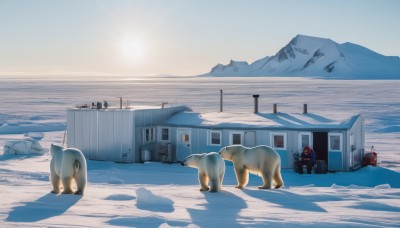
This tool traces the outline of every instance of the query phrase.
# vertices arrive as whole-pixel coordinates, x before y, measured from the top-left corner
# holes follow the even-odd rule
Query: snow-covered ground
[[[148,78],[100,80],[59,80],[1,78],[0,95],[2,102],[0,109],[0,155],[6,142],[23,138],[23,133],[44,131],[46,135],[40,142],[46,152],[43,156],[0,156],[0,227],[108,227],[117,226],[140,227],[262,227],[269,225],[285,227],[302,226],[325,227],[400,227],[400,159],[399,144],[400,132],[399,91],[400,81],[385,81],[317,80],[296,78],[191,78],[168,77],[164,78]],[[303,103],[307,103],[309,112],[334,117],[348,116],[359,112],[364,115],[366,126],[366,149],[374,145],[378,153],[379,167],[366,167],[355,172],[303,175],[299,175],[290,170],[283,170],[284,188],[277,190],[258,190],[257,186],[261,184],[261,178],[252,174],[248,187],[243,190],[234,189],[236,182],[232,167],[228,166],[222,192],[218,193],[200,192],[197,179],[197,170],[174,164],[154,163],[134,164],[88,161],[88,186],[84,196],[50,194],[49,169],[50,158],[48,150],[50,143],[62,143],[64,139],[65,110],[76,105],[106,100],[112,105],[118,105],[119,97],[123,97],[124,104],[159,105],[164,102],[171,104],[186,104],[197,112],[219,111],[219,89],[224,89],[224,111],[248,110],[250,114],[254,108],[252,94],[260,94],[259,107],[260,112],[272,112],[272,104],[277,103],[279,112],[301,113]]]

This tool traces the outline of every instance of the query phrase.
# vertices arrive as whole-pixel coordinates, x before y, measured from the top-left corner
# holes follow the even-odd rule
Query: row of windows
[[[271,140],[273,148],[282,149],[286,149],[286,143],[287,133],[271,133]],[[342,133],[330,133],[329,136],[329,149],[332,151],[342,151]],[[208,145],[215,146],[221,146],[221,139],[222,131],[210,130],[208,132]],[[299,133],[299,149],[303,148],[307,145],[312,145],[312,138],[310,132]],[[230,132],[230,145],[238,145],[243,144],[243,132]],[[150,128],[144,128],[144,142],[154,142],[156,138],[155,137],[155,128],[154,127]],[[170,128],[161,128],[161,141],[170,141]],[[187,141],[190,139],[182,139],[182,141]]]
[[[152,128],[145,128],[144,131],[144,141],[145,143],[152,142],[156,141],[156,139],[155,135],[156,131],[154,127],[150,127]],[[170,139],[169,137],[170,133],[170,129],[168,128],[161,128],[161,140],[164,141],[169,141]]]

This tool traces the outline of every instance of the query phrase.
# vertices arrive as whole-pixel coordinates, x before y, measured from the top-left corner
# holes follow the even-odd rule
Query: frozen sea
[[[0,96],[2,100],[0,107],[0,227],[268,227],[400,227],[400,142],[400,80],[327,80],[304,78],[215,78],[193,77],[91,78],[78,77],[63,78],[1,77],[0,82]],[[88,184],[84,196],[50,194],[51,186],[49,179],[49,165],[51,157],[47,151],[51,143],[62,143],[64,134],[66,110],[75,106],[106,100],[112,106],[119,106],[119,97],[123,97],[124,105],[161,105],[162,101],[172,105],[187,105],[197,112],[219,112],[219,97],[221,88],[224,94],[224,111],[244,111],[253,112],[253,94],[259,94],[259,112],[271,112],[274,102],[278,105],[278,112],[301,113],[303,104],[307,103],[309,112],[334,118],[347,117],[361,112],[365,120],[366,134],[366,151],[373,145],[378,153],[378,167],[369,166],[353,172],[304,175],[300,175],[291,170],[282,170],[285,187],[277,190],[260,190],[256,187],[261,184],[261,178],[255,175],[250,175],[249,185],[243,190],[235,189],[236,179],[232,166],[227,166],[222,191],[218,193],[200,192],[196,169],[183,167],[178,164],[168,164],[153,162],[127,164],[95,161],[88,161]],[[4,143],[10,140],[23,138],[22,133],[43,131],[45,136],[40,142],[47,152],[40,156],[1,156]]]

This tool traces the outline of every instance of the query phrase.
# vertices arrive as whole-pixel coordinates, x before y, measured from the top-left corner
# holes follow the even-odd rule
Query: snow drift
[[[7,141],[4,146],[4,155],[42,155],[44,154],[44,150],[39,142],[33,139],[27,138],[25,139],[19,140],[15,140]]]

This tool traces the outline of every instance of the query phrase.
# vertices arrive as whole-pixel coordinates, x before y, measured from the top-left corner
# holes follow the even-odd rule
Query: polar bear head
[[[57,145],[51,144],[50,151],[51,156],[52,158],[55,154],[60,153],[64,150],[62,149],[66,149],[64,147]]]
[[[232,160],[232,159],[235,155],[235,154],[239,153],[244,150],[244,147],[240,145],[231,145],[233,146],[228,146],[224,147],[218,152],[221,156],[223,158],[226,160]]]
[[[198,166],[200,159],[206,154],[194,154],[192,155],[191,155],[185,158],[186,159],[182,162],[181,163],[182,166],[186,166],[191,167],[198,168]]]

